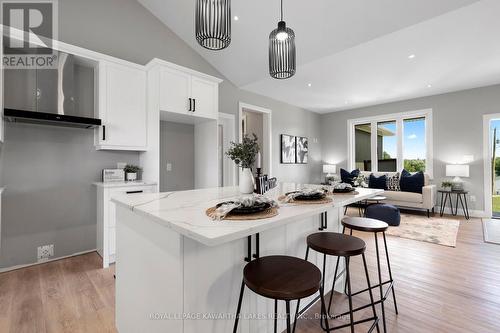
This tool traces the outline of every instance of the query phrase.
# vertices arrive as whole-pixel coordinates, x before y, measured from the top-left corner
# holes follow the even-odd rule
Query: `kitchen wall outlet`
[[[476,202],[476,196],[472,195],[469,197],[471,202]]]
[[[122,162],[118,162],[117,165],[117,169],[124,169],[127,164],[128,163]]]
[[[171,163],[167,163],[166,165],[167,171],[172,171],[172,164]]]
[[[37,249],[37,261],[40,262],[48,261],[50,258],[54,256],[54,245],[52,244],[47,245],[39,246]]]

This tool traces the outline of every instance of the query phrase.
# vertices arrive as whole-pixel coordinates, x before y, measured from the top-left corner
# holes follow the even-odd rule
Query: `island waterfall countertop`
[[[321,213],[330,208],[344,206],[382,194],[383,190],[356,188],[357,194],[334,194],[332,202],[325,204],[310,204],[304,205],[280,203],[279,215],[266,219],[243,221],[215,221],[206,216],[206,210],[221,202],[233,200],[242,197],[236,186],[185,191],[160,193],[148,193],[114,197],[112,201],[139,214],[194,240],[208,246],[214,246],[239,239]],[[280,183],[277,187],[266,193],[265,195],[276,200],[279,196],[292,191],[305,188],[317,188],[322,186],[304,184]]]

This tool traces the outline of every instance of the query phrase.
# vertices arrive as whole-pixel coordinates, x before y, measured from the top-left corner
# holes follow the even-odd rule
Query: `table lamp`
[[[461,178],[459,177],[469,177],[469,165],[446,165],[446,176],[449,177],[454,177],[452,181],[452,191],[463,191],[464,189],[463,182]]]
[[[336,165],[325,164],[324,166],[323,164],[323,173],[327,174],[326,179],[332,178],[336,172]]]

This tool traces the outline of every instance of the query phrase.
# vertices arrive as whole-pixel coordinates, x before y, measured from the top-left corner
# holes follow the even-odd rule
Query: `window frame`
[[[433,180],[433,126],[432,121],[433,109],[414,110],[413,111],[381,115],[369,117],[350,119],[347,122],[348,146],[348,166],[351,170],[355,168],[355,126],[363,124],[371,124],[371,166],[372,172],[378,172],[377,144],[378,122],[396,121],[397,151],[397,170],[400,171],[404,169],[403,148],[404,128],[403,124],[404,120],[418,118],[425,118],[426,161],[426,169],[425,173]]]

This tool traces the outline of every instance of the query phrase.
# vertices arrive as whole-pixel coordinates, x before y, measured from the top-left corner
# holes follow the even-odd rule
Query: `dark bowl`
[[[344,189],[335,189],[334,188],[333,193],[347,193],[355,191],[355,189],[353,188],[348,188]]]
[[[324,198],[325,197],[325,193],[313,193],[315,194],[305,195],[299,195],[294,198],[296,200],[303,201],[307,201],[320,200]],[[292,192],[286,193],[287,197],[290,194],[296,193],[300,191],[296,191]]]
[[[271,207],[271,204],[267,203],[257,203],[250,207],[240,207],[233,209],[230,213],[230,214],[241,215],[245,215],[258,213],[262,212]],[[230,204],[234,203],[233,201],[229,201],[227,202],[223,202],[216,205],[216,209],[223,205],[226,204]]]

